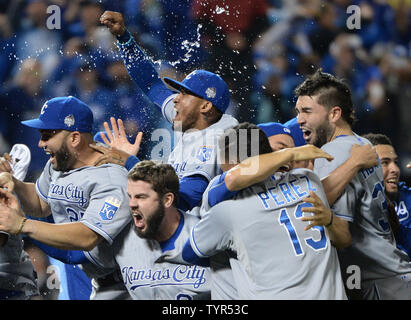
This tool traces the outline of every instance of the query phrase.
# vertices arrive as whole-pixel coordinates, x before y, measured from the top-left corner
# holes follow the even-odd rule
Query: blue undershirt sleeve
[[[131,155],[126,161],[125,165],[124,165],[128,172],[129,171],[135,166],[133,165],[136,165],[139,161],[140,163],[140,159],[135,156]]]
[[[190,240],[188,239],[185,244],[183,248],[182,254],[182,258],[187,262],[192,264],[201,266],[205,267],[209,267],[210,263],[210,259],[197,256],[195,252],[193,250],[190,243]]]
[[[41,249],[44,252],[49,256],[67,264],[77,264],[88,263],[89,261],[85,256],[83,251],[75,250],[68,250],[58,249],[47,245],[31,238],[29,238],[31,242]]]
[[[188,211],[201,204],[202,197],[204,192],[208,185],[208,180],[204,176],[200,175],[195,175],[191,176],[183,177],[180,181],[180,185],[179,192],[180,198],[178,208],[184,211]]]
[[[148,97],[151,101],[161,108],[166,98],[175,93],[166,87],[154,66],[153,62],[150,59],[137,44],[135,40],[127,30],[125,34],[119,38],[118,37],[117,45],[119,49],[125,65],[130,76],[135,83]]]
[[[227,200],[235,196],[238,192],[239,191],[232,191],[228,190],[224,180],[226,175],[225,171],[219,178],[214,181],[208,192],[208,198],[209,206],[211,207],[225,200]]]

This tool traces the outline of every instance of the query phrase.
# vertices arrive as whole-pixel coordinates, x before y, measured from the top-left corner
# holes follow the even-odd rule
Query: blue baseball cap
[[[47,130],[61,130],[59,129],[70,131],[89,132],[93,132],[93,114],[90,108],[83,102],[72,96],[66,97],[56,97],[45,102],[41,109],[39,118],[25,121],[21,121],[22,124],[32,128]]]
[[[306,143],[305,139],[304,141],[303,133],[301,129],[299,124],[297,122],[297,118],[295,117],[284,123],[284,127],[285,126],[290,129],[292,137],[293,137],[294,141],[294,143],[296,147],[305,145]]]
[[[282,134],[286,134],[291,136],[292,137],[290,129],[280,123],[274,122],[269,122],[267,123],[262,123],[257,125],[266,135],[268,138],[275,135]]]
[[[195,70],[185,77],[185,78],[181,83],[165,76],[164,80],[168,85],[177,91],[185,91],[208,101],[212,103],[219,110],[224,113],[229,106],[230,98],[230,94],[229,89],[225,81],[217,74],[203,70]]]

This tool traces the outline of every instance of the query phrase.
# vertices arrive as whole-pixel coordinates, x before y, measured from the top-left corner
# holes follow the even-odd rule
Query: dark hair
[[[342,118],[351,126],[354,124],[355,118],[351,92],[348,86],[343,81],[328,73],[323,72],[319,68],[315,73],[310,76],[294,90],[296,96],[318,96],[317,102],[321,105],[329,109],[335,106],[339,106],[342,111]]]
[[[129,171],[128,175],[128,179],[135,181],[139,181],[139,180],[147,182],[151,184],[153,189],[159,196],[161,199],[166,193],[170,192],[174,194],[174,199],[173,204],[176,208],[179,200],[179,180],[177,175],[174,169],[171,165],[163,163],[153,161],[149,160],[145,160],[138,163]]]
[[[383,144],[386,145],[391,145],[392,147],[392,143],[389,137],[383,134],[369,133],[362,136],[363,137],[370,141],[374,146]]]
[[[273,152],[266,134],[256,125],[248,122],[244,122],[232,128],[227,129],[219,139],[219,145],[220,155],[224,150],[224,155],[223,159],[227,164],[231,158],[232,159],[234,154],[234,160],[238,163],[249,157]]]

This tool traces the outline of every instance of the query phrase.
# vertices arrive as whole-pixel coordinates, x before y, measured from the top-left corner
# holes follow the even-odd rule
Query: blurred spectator
[[[32,152],[32,160],[29,168],[29,172],[41,170],[45,163],[46,156],[42,150],[37,147],[38,136],[32,134],[27,134],[25,127],[20,124],[20,121],[33,118],[39,111],[41,107],[48,97],[43,88],[44,78],[41,61],[33,59],[25,59],[22,63],[11,83],[1,88],[0,95],[0,126],[2,135],[6,138],[9,143],[9,147],[16,143],[26,143]],[[31,178],[29,173],[27,179]]]
[[[33,58],[37,59],[42,63],[44,76],[47,78],[58,62],[59,53],[62,42],[61,36],[59,30],[54,29],[50,30],[46,27],[47,13],[47,1],[43,0],[29,0],[25,9],[25,17],[17,34],[16,47],[16,54],[18,59],[22,61],[28,58]]]
[[[202,25],[202,44],[209,54],[208,65],[206,69],[220,74],[228,84],[231,90],[232,97],[238,104],[236,116],[240,122],[249,120],[249,99],[251,92],[252,76],[255,70],[252,58],[252,46],[259,34],[269,27],[267,16],[268,4],[266,0],[251,1],[245,0],[234,0],[230,1],[218,0],[209,0],[205,1],[193,0],[192,13],[197,22]]]
[[[11,62],[14,58],[16,53],[15,48],[13,44],[13,39],[12,37],[13,33],[8,16],[6,14],[0,13],[0,49],[1,47],[0,56],[0,81],[3,82],[10,76],[12,69],[13,65]]]
[[[105,87],[100,80],[100,75],[96,67],[91,62],[85,62],[75,71],[72,86],[70,90],[70,94],[78,98],[88,105],[93,112],[94,118],[94,127],[95,131],[100,131],[104,130],[103,123],[104,121],[108,121],[110,116],[119,117],[119,113],[116,107],[115,102],[114,92]]]
[[[321,57],[325,55],[328,51],[330,43],[334,40],[338,33],[338,27],[336,23],[336,8],[331,4],[326,3],[321,5],[317,16],[316,17],[316,23],[314,29],[312,29],[308,35],[311,46],[316,54],[317,54]]]

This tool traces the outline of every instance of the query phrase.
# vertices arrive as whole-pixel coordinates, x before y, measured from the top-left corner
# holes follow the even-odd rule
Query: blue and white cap
[[[229,105],[230,99],[230,94],[229,89],[225,81],[217,74],[203,70],[196,70],[187,75],[186,77],[181,83],[165,76],[164,81],[171,87],[177,91],[185,91],[206,100],[210,102],[223,113],[225,112]]]
[[[292,136],[290,129],[280,123],[274,122],[269,122],[265,123],[262,123],[257,125],[266,135],[268,138],[275,135],[282,134],[286,134]]]
[[[89,132],[93,132],[93,114],[90,108],[83,102],[72,96],[66,97],[57,97],[46,101],[41,110],[39,118],[25,121],[21,121],[22,124],[32,128],[47,130],[61,130],[59,129],[70,131]]]

